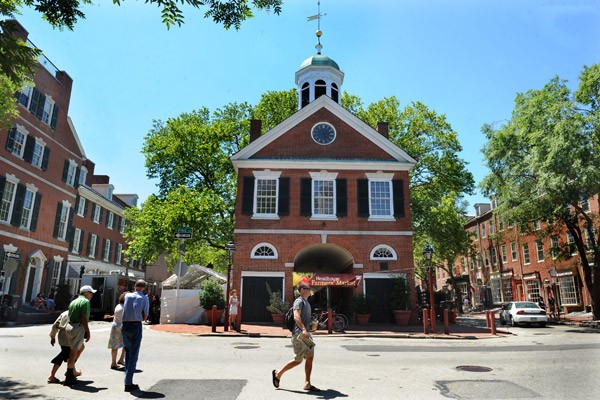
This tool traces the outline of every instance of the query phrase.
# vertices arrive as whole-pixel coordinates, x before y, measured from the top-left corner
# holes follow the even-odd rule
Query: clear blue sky
[[[141,1],[127,0],[119,8],[109,0],[95,0],[97,4],[83,8],[87,18],[78,22],[73,32],[54,30],[34,11],[25,9],[18,19],[30,33],[30,38],[58,68],[67,72],[74,80],[69,112],[88,157],[97,164],[95,173],[109,175],[117,193],[137,193],[142,201],[156,190],[155,183],[147,179],[141,150],[143,139],[155,119],[163,120],[205,106],[213,111],[231,102],[256,103],[265,91],[295,88],[294,74],[303,60],[314,54],[316,21],[308,22],[306,17],[317,13],[317,0],[285,0],[281,16],[260,13],[244,23],[239,31],[225,29],[202,17],[202,12],[188,7],[184,8],[186,24],[168,30],[161,22],[159,9]],[[444,114],[458,133],[463,149],[462,155],[478,184],[486,174],[481,153],[485,138],[480,129],[483,124],[509,119],[517,92],[540,88],[556,75],[569,81],[570,88],[575,89],[582,66],[600,62],[600,0],[321,0],[321,12],[327,14],[321,22],[323,53],[334,59],[345,74],[344,90],[359,96],[368,104],[388,96],[396,96],[404,106],[414,101],[421,101],[440,114]],[[488,201],[477,194],[467,198],[470,204]]]

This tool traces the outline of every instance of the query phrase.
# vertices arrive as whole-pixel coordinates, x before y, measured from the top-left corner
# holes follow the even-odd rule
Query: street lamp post
[[[232,262],[233,254],[235,250],[235,246],[233,242],[226,245],[228,261],[226,289],[226,307],[225,312],[224,331],[229,331],[229,305],[230,289],[231,283],[230,279],[232,266]]]
[[[435,302],[433,281],[434,277],[432,264],[432,260],[434,252],[433,245],[428,244],[423,252],[424,257],[427,262],[427,269],[429,297],[430,308],[429,313],[429,317],[432,331],[436,333],[436,317]]]

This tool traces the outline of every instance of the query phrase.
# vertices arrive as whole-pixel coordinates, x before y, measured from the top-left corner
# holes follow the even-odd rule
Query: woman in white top
[[[229,301],[229,326],[236,328],[235,324],[237,319],[239,301],[236,289],[232,289]]]
[[[125,349],[124,347],[121,329],[122,328],[123,308],[124,299],[127,292],[123,292],[119,297],[119,302],[115,308],[114,313],[114,318],[112,323],[110,336],[108,344],[108,348],[111,349],[112,362],[111,363],[111,369],[115,370],[119,369],[119,365],[123,366],[125,365],[124,360]],[[117,363],[117,359],[118,348],[122,348],[121,355]]]

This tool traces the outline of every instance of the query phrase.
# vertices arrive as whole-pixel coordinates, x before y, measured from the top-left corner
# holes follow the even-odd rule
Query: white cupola
[[[322,95],[326,95],[339,104],[341,96],[341,86],[343,82],[344,74],[340,69],[337,63],[330,58],[321,54],[322,47],[320,43],[321,31],[317,30],[316,35],[318,39],[318,43],[315,47],[317,50],[317,54],[303,61],[295,75],[295,79],[298,90],[299,110]]]

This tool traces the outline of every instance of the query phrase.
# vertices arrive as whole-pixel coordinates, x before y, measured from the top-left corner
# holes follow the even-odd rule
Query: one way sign
[[[192,237],[192,228],[188,227],[181,227],[179,228],[178,228],[175,234],[175,238],[178,239],[191,239]]]

